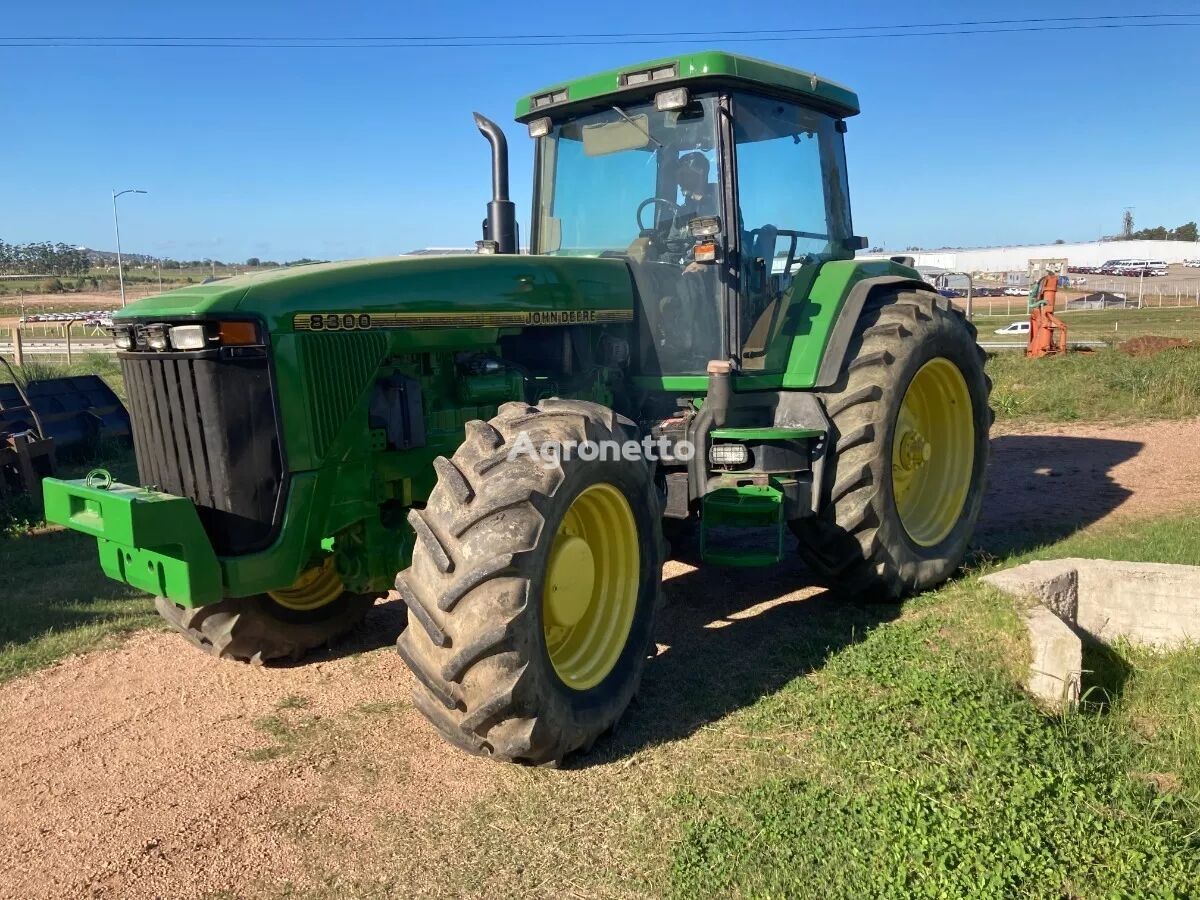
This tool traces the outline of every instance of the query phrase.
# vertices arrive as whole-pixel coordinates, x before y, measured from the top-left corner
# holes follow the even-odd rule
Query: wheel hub
[[[593,553],[585,539],[565,532],[557,537],[552,552],[545,590],[545,604],[547,619],[555,625],[562,627],[573,627],[581,621],[591,604],[595,579],[595,563]]]
[[[932,447],[923,435],[914,429],[905,430],[901,437],[897,462],[902,469],[912,471],[924,466],[932,458]]]

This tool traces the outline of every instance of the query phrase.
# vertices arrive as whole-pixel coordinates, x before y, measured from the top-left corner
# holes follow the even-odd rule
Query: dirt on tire
[[[373,896],[430,896],[441,885],[428,883],[428,861],[471,847],[447,846],[455,822],[469,821],[475,804],[520,788],[525,771],[454,751],[407,701],[414,682],[392,645],[406,613],[401,601],[377,604],[364,624],[329,652],[295,667],[252,667],[223,662],[190,648],[176,633],[139,632],[117,648],[88,654],[0,687],[0,898],[262,896],[338,896],[353,886]],[[1200,420],[1113,426],[1045,426],[1018,431],[994,428],[987,500],[977,536],[984,545],[1034,525],[1061,533],[1108,519],[1159,515],[1200,508],[1200,471],[1193,464],[1194,448],[1200,445]],[[685,563],[668,562],[666,628],[680,615],[701,621],[752,603],[729,592],[768,585],[773,605],[818,593],[770,571],[748,581],[741,573],[689,574]],[[628,727],[648,732],[653,740],[685,740],[695,724],[646,722],[652,711],[641,709]],[[752,648],[726,647],[741,667],[755,665]],[[659,697],[661,671],[648,670],[643,692]],[[717,641],[735,629],[706,630],[698,625],[695,640]],[[621,769],[622,777],[636,777],[637,768]],[[686,688],[686,671],[673,684]]]

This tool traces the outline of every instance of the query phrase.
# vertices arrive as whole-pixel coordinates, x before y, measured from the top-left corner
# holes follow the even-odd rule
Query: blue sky
[[[505,126],[512,146],[513,189],[524,231],[529,207],[530,141],[511,119],[515,98],[547,83],[698,46],[667,41],[640,45],[398,49],[0,48],[0,236],[9,241],[56,240],[112,248],[110,188],[140,187],[150,194],[122,198],[122,239],[126,250],[186,258],[339,258],[393,253],[428,245],[471,245],[489,193],[488,148],[472,127],[470,112],[477,109]],[[1200,219],[1200,66],[1200,27],[914,37],[883,40],[707,43],[820,73],[857,89],[864,109],[847,136],[856,231],[890,247],[1086,240],[1118,230],[1123,207],[1132,204],[1139,227]],[[1144,8],[1121,2],[861,2],[837,6],[761,0],[718,22],[718,6],[612,1],[603,4],[467,3],[444,4],[268,3],[88,3],[60,0],[52,4],[7,4],[0,26],[2,36],[229,36],[320,37],[762,29],[1160,12],[1200,14],[1200,3],[1165,0]]]

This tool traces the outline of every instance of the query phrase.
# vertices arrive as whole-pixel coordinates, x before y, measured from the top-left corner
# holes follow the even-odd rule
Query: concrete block
[[[1081,559],[1072,561],[1077,565],[1079,585],[1079,601],[1076,621],[1080,628],[1104,643],[1122,637],[1132,642],[1167,648],[1200,642],[1200,567],[1166,564]]]
[[[1066,621],[1075,622],[1078,610],[1079,584],[1076,560],[1036,561],[985,576],[984,581],[1012,595],[1037,601]]]
[[[1078,635],[1050,609],[1036,604],[1025,611],[1024,617],[1028,630],[1032,658],[1025,685],[1027,691],[1048,707],[1059,710],[1072,707],[1079,702],[1082,667],[1082,644]]]

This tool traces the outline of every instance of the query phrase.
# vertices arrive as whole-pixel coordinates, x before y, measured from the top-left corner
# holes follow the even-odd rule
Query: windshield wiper
[[[620,107],[613,105],[611,108],[625,121],[643,133],[649,141],[656,145],[660,150],[665,146],[654,138],[647,129],[642,127],[639,123],[625,113]]]

